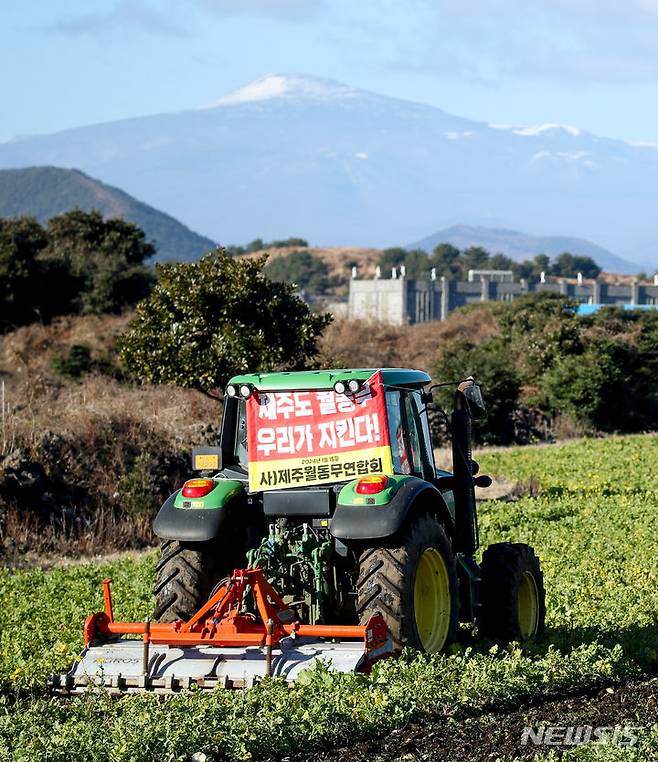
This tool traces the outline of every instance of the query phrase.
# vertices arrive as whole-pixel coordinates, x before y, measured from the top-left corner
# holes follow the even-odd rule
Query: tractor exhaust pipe
[[[479,545],[477,526],[476,504],[473,478],[474,474],[472,455],[472,413],[466,394],[466,390],[475,387],[473,380],[469,379],[459,384],[455,393],[453,410],[451,416],[453,475],[453,491],[455,503],[455,551],[463,554],[469,557],[473,556]]]

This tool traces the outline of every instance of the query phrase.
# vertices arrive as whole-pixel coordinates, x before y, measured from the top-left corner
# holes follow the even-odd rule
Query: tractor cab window
[[[403,394],[407,424],[413,474],[423,475],[423,454],[421,448],[421,443],[422,439],[418,429],[419,419],[414,407],[414,401],[411,393],[407,393]]]
[[[425,464],[424,470],[426,474],[426,478],[433,478],[435,474],[435,464],[432,444],[432,440],[428,417],[426,407],[422,400],[421,391],[414,391],[412,396],[417,414],[417,419],[420,423],[420,429],[422,444],[422,451]]]
[[[393,460],[394,472],[401,474],[408,474],[412,473],[412,458],[410,457],[404,425],[404,421],[401,404],[401,396],[399,391],[387,391],[386,396],[387,414],[389,426],[389,431]]]
[[[236,431],[234,447],[234,451],[235,459],[238,465],[246,470],[248,465],[247,444],[246,409],[246,403],[244,399],[238,400],[238,410],[236,420]]]

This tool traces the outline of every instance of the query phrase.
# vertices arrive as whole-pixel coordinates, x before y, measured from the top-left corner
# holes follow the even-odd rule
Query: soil
[[[520,744],[524,728],[531,727],[536,731],[543,726],[571,726],[614,727],[618,725],[647,728],[658,722],[658,678],[647,678],[584,694],[550,699],[541,703],[528,704],[512,711],[487,713],[479,716],[440,717],[393,731],[387,738],[379,738],[325,751],[318,751],[311,756],[315,762],[415,762],[439,760],[465,762],[490,762],[501,759],[533,759],[536,755],[544,756],[552,751],[559,755],[573,746],[536,746],[530,741],[525,745]],[[302,762],[309,759],[308,753],[284,757],[285,762]]]
[[[24,569],[39,568],[45,571],[55,568],[108,563],[123,559],[136,560],[153,551],[160,545],[156,542],[152,545],[141,549],[125,550],[107,553],[91,554],[79,556],[73,556],[50,553],[42,553],[31,551],[13,556],[2,560],[2,565],[7,568],[18,569]]]

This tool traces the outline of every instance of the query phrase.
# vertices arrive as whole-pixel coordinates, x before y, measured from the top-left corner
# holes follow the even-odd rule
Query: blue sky
[[[19,134],[45,133],[90,123],[196,107],[268,73],[303,73],[336,79],[353,86],[435,105],[455,114],[487,122],[525,125],[552,122],[576,125],[598,134],[635,141],[658,142],[658,0],[186,0],[57,0],[23,0],[19,3],[0,0],[0,74],[3,96],[0,111],[0,140]]]

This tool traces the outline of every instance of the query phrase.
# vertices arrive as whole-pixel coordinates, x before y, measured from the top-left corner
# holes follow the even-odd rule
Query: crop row
[[[0,760],[183,760],[200,751],[210,759],[251,759],[346,743],[356,738],[382,734],[413,720],[446,721],[551,695],[608,684],[633,675],[658,672],[658,493],[653,479],[658,467],[658,445],[652,436],[574,442],[567,445],[490,453],[480,459],[483,471],[539,485],[539,495],[512,502],[493,501],[481,504],[481,544],[507,539],[530,542],[538,551],[545,571],[548,613],[546,638],[527,646],[503,648],[475,640],[468,630],[450,654],[428,658],[411,655],[379,664],[371,676],[334,675],[318,668],[290,689],[274,680],[245,692],[188,693],[163,702],[152,696],[134,696],[118,700],[92,693],[65,703],[49,698],[43,687],[48,672],[64,669],[81,648],[83,617],[102,606],[100,583],[105,576],[113,577],[116,616],[141,619],[149,612],[155,555],[50,570],[0,571]],[[658,753],[658,733],[647,728],[638,754]],[[591,750],[578,750],[574,758],[585,759]]]

